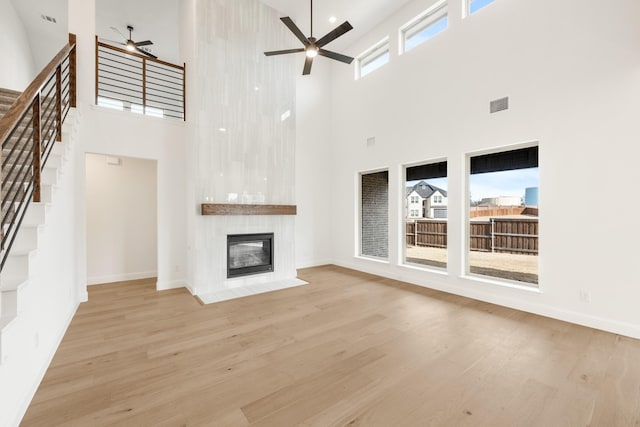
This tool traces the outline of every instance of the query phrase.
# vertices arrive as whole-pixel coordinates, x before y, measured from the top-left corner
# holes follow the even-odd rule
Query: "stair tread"
[[[19,96],[22,92],[10,89],[4,88],[0,88],[0,94],[7,94],[13,96]]]
[[[15,320],[17,316],[15,315],[8,315],[4,316],[0,316],[0,332],[2,331],[8,326]]]
[[[23,277],[19,276],[13,277],[4,277],[4,275],[0,281],[0,292],[14,291],[18,290],[22,286],[27,283],[29,277]]]
[[[8,258],[28,257],[33,250],[15,250],[13,247],[10,253],[9,252]]]

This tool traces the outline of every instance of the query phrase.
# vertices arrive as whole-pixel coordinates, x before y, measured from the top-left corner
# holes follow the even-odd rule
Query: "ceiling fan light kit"
[[[347,21],[337,27],[319,39],[313,38],[313,0],[311,0],[311,35],[307,38],[291,19],[290,17],[282,17],[281,20],[297,38],[301,41],[304,46],[303,48],[264,52],[265,56],[272,56],[285,54],[305,52],[306,57],[303,71],[303,75],[310,74],[311,69],[314,58],[319,55],[348,64],[351,64],[354,58],[324,49],[323,47],[352,29],[352,25]]]

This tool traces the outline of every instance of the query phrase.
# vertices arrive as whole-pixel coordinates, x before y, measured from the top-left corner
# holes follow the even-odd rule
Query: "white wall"
[[[297,132],[296,137],[296,201],[298,208],[296,219],[296,268],[303,268],[331,263],[332,258],[330,238],[332,205],[331,188],[332,176],[331,158],[333,147],[331,132],[331,69],[329,59],[319,57],[314,60],[312,74],[307,76],[299,75],[297,82],[296,107]],[[299,73],[302,72],[302,57],[300,57]]]
[[[179,120],[161,119],[105,109],[94,106],[95,86],[95,1],[79,0],[69,0],[69,29],[78,36],[78,108],[81,114],[77,149],[83,155],[88,153],[147,159],[157,161],[157,250],[158,290],[184,286],[186,274],[186,212],[185,195],[186,181],[187,125]],[[75,185],[82,203],[77,235],[81,242],[86,242],[86,185],[81,181]],[[87,278],[86,263],[86,244],[79,254],[80,276]],[[85,173],[84,159],[79,166],[81,176]]]
[[[391,63],[355,82],[352,67],[334,67],[331,128],[334,151],[330,169],[333,195],[332,252],[336,263],[393,278],[633,336],[640,337],[640,288],[636,286],[639,228],[634,226],[640,202],[628,196],[640,179],[636,153],[640,132],[636,119],[640,108],[640,3],[634,0],[620,0],[603,8],[601,3],[576,0],[523,2],[510,0],[498,0],[469,18],[461,19],[461,2],[450,2],[450,27],[445,32],[402,56],[397,55],[397,29],[431,4],[423,0],[413,1],[355,44],[349,51],[359,53],[388,34],[393,48]],[[527,291],[465,277],[464,259],[466,240],[466,153],[534,141],[540,142],[540,292]],[[401,223],[403,200],[402,164],[447,158],[449,169],[449,267],[446,275],[400,266],[402,239]],[[355,257],[356,173],[383,167],[390,167],[390,223],[390,263],[382,264]],[[489,115],[489,100],[510,96],[510,111]],[[593,194],[609,193],[613,204],[594,202]],[[591,292],[591,303],[580,301],[580,290]],[[377,144],[367,149],[365,141],[369,136],[377,136]]]
[[[67,6],[67,0],[11,0],[16,12],[23,24],[27,35],[35,65],[35,74],[39,73],[53,58],[63,47],[68,41]],[[48,16],[56,19],[56,24],[42,19],[42,15]]]
[[[28,283],[18,294],[18,316],[4,332],[2,337],[6,360],[0,362],[0,426],[17,426],[28,406],[77,308],[81,293],[78,287],[77,263],[80,255],[78,241],[74,237],[77,225],[80,221],[78,210],[78,196],[74,187],[76,182],[84,180],[82,175],[76,173],[79,156],[72,151],[68,156],[53,194],[53,202],[46,210],[46,224],[38,228],[38,249],[30,254],[30,275]],[[69,142],[69,135],[64,138]]]
[[[185,124],[179,120],[162,119],[135,115],[127,112],[112,111],[98,107],[85,105],[79,131],[79,152],[155,160],[157,164],[157,285],[159,290],[185,286],[186,263],[185,186],[186,163]],[[81,239],[87,239],[88,224],[83,221],[78,226],[77,232]],[[88,190],[82,182],[76,184],[82,201],[86,201]],[[88,251],[84,249],[78,262],[83,263],[87,258]],[[83,207],[82,218],[86,218],[85,208]],[[82,164],[82,173],[86,171],[86,166]],[[88,277],[92,274],[87,271],[84,276]]]
[[[0,88],[22,91],[29,85],[37,73],[27,33],[20,18],[16,12],[10,0],[0,0],[0,52],[2,52],[3,64],[0,68]]]
[[[157,208],[156,161],[123,157],[111,157],[102,155],[86,154],[87,247],[87,267],[88,285],[153,277],[157,275]]]

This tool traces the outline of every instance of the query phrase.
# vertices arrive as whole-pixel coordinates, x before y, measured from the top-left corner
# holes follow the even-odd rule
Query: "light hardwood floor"
[[[294,426],[631,426],[640,426],[640,341],[328,265],[298,272],[310,285],[201,307],[186,290],[156,292],[152,282],[142,281],[90,287],[89,300],[80,307],[24,419],[23,426]]]

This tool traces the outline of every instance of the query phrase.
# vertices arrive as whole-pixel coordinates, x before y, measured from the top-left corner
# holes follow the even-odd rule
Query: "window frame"
[[[426,29],[444,17],[448,17],[448,0],[439,0],[430,7],[400,27],[398,32],[399,54],[401,55],[412,49],[407,50],[406,45],[409,38],[406,34],[417,28],[419,28],[410,36],[412,37]],[[423,41],[421,44],[440,34],[438,33],[433,36]]]
[[[537,293],[543,293],[543,285],[540,279],[540,258],[538,258],[538,284],[534,284],[475,273],[471,272],[470,258],[471,234],[471,223],[470,219],[471,207],[469,201],[469,196],[471,193],[470,184],[471,170],[471,158],[476,157],[536,147],[540,150],[541,145],[539,140],[532,141],[502,146],[494,148],[469,152],[464,154],[465,162],[465,173],[463,193],[464,219],[464,240],[462,262],[460,274],[462,278],[470,280],[477,283],[485,283]],[[540,219],[538,219],[539,232],[538,230],[539,247],[541,247],[542,237],[542,229]],[[540,154],[538,154],[538,165],[540,162]],[[540,250],[537,256],[540,257]],[[540,176],[539,181],[542,174],[539,172]]]
[[[357,206],[356,213],[355,252],[354,257],[388,264],[390,261],[391,247],[391,243],[390,239],[391,235],[390,231],[392,226],[390,213],[391,205],[390,193],[391,171],[389,167],[383,167],[374,169],[361,171],[357,171],[356,183],[357,187],[356,191],[357,197],[356,202]],[[363,250],[362,246],[363,240],[363,207],[362,176],[367,175],[376,174],[386,172],[388,177],[387,198],[387,257],[380,257],[363,254]]]
[[[387,36],[356,57],[355,64],[355,80],[359,80],[377,70],[390,62],[391,58],[391,49],[389,36]],[[389,54],[389,59],[385,62],[377,67],[363,74],[362,72],[363,68],[372,63],[376,60],[385,55],[385,54]]]
[[[452,259],[449,245],[447,245],[446,252],[446,257],[447,261],[445,267],[441,267],[417,263],[407,262],[407,247],[406,224],[405,212],[408,217],[410,211],[408,205],[405,211],[404,204],[400,204],[400,220],[398,226],[399,237],[398,242],[399,247],[397,260],[398,266],[418,271],[425,271],[431,273],[439,274],[445,276],[449,275],[450,260]],[[446,157],[440,157],[432,159],[402,164],[401,169],[401,184],[403,189],[407,188],[407,170],[416,167],[441,163],[445,163],[449,164],[450,159]],[[420,205],[418,218],[423,218],[424,212],[424,207]],[[451,229],[447,226],[447,239],[449,239]],[[447,188],[449,184],[449,171],[447,171]],[[400,193],[406,195],[406,190]],[[451,190],[448,187],[447,192]]]

